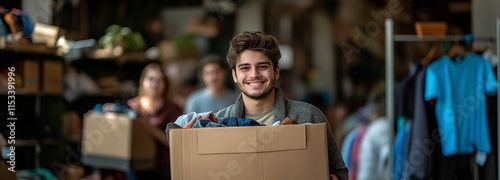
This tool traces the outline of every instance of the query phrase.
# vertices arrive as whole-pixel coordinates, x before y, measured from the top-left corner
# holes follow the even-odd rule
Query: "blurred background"
[[[281,75],[276,85],[282,88],[288,98],[308,102],[321,109],[328,118],[339,147],[354,125],[346,125],[347,119],[366,105],[373,89],[377,89],[385,78],[385,18],[393,18],[395,34],[418,34],[414,23],[436,21],[446,23],[446,35],[477,34],[486,37],[495,37],[495,19],[500,16],[500,1],[494,0],[369,0],[185,0],[179,1],[149,0],[0,0],[0,10],[5,14],[11,9],[18,9],[19,26],[14,24],[14,30],[0,31],[1,97],[6,98],[7,67],[14,63],[22,63],[16,75],[29,77],[34,70],[38,71],[41,81],[32,88],[28,79],[16,79],[16,112],[18,117],[16,135],[19,146],[16,150],[16,168],[28,170],[44,168],[53,174],[70,166],[85,167],[84,174],[89,175],[93,170],[80,162],[81,135],[84,114],[99,104],[111,102],[122,103],[137,95],[139,80],[143,67],[152,62],[160,62],[165,70],[170,82],[168,98],[182,109],[191,93],[203,87],[196,64],[207,54],[217,54],[225,59],[230,39],[243,31],[258,30],[275,36],[279,40],[282,57],[280,61]],[[410,73],[411,63],[427,55],[431,46],[431,42],[395,43],[395,79],[398,83]],[[496,48],[494,41],[468,43],[467,48],[472,51],[483,51]],[[6,114],[2,109],[2,133],[8,137]],[[30,33],[23,21],[23,17],[28,18],[35,27]],[[231,89],[237,89],[228,76],[227,86]],[[21,36],[11,32],[24,32]],[[0,107],[8,109],[4,102]],[[28,62],[37,62],[34,67]]]

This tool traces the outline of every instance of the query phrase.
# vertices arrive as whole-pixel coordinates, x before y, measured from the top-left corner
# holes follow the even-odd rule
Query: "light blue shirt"
[[[354,142],[355,138],[358,133],[357,129],[354,129],[346,135],[342,144],[341,153],[342,151],[342,157],[347,168],[349,169],[350,167],[351,162],[350,160],[352,149]]]
[[[215,97],[210,94],[207,88],[203,88],[194,92],[188,97],[184,110],[184,114],[195,112],[199,113],[202,112],[216,112],[232,104],[234,104],[239,94],[239,91],[233,91],[229,90],[221,96]]]
[[[474,153],[475,149],[480,152],[490,153],[491,149],[486,109],[486,94],[493,95],[496,93],[498,85],[491,66],[488,61],[477,55],[472,54],[468,54],[460,61],[455,61],[446,56],[440,58],[428,66],[426,75],[425,100],[437,99],[435,107],[438,126],[441,139],[443,155],[447,156],[459,154],[467,154]]]

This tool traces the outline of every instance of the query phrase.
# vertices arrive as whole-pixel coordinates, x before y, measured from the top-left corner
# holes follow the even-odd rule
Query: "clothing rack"
[[[483,41],[496,42],[496,46],[497,60],[499,62],[497,65],[497,82],[500,88],[500,24],[500,18],[497,18],[496,23],[496,37],[477,37],[473,35],[463,35],[457,36],[453,35],[441,36],[428,36],[406,35],[402,35],[394,34],[393,20],[389,18],[385,20],[386,56],[386,93],[386,115],[391,124],[394,124],[394,98],[395,94],[394,69],[394,42],[443,42],[466,41]],[[500,92],[497,88],[497,113],[500,112]],[[391,170],[393,166],[392,156],[390,156],[389,165]],[[497,128],[500,129],[500,115],[497,115],[497,121],[498,123]],[[497,146],[500,146],[500,133],[497,133],[498,139]],[[500,162],[497,167],[497,172],[500,172]],[[391,131],[391,136],[389,137],[394,137],[395,133],[394,131]],[[500,148],[497,148],[497,155],[500,155]],[[391,144],[393,144],[393,138],[391,138]],[[497,178],[500,180],[500,173]]]
[[[403,35],[397,34],[395,35],[394,36],[394,41],[397,42],[443,42],[464,41],[482,41],[495,42],[497,38],[493,37],[478,37],[471,35],[456,35],[438,36],[434,36],[428,35],[424,36],[412,35]]]

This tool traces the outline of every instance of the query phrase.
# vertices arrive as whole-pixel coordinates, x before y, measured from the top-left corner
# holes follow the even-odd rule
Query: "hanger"
[[[428,52],[426,56],[425,56],[421,59],[420,63],[422,66],[426,66],[443,55],[444,54],[441,49],[438,45],[437,42],[434,42]]]
[[[464,47],[460,45],[457,41],[457,36],[454,43],[450,48],[447,55],[454,60],[458,61],[465,57],[465,56],[467,52]]]

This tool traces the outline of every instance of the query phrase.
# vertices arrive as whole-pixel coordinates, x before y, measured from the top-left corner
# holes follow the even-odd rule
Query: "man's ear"
[[[231,70],[232,74],[233,82],[237,83],[237,76],[235,71],[237,70],[233,69]]]
[[[280,73],[280,68],[278,65],[275,69],[275,73],[274,71],[275,75],[275,78],[276,80],[279,79]]]

